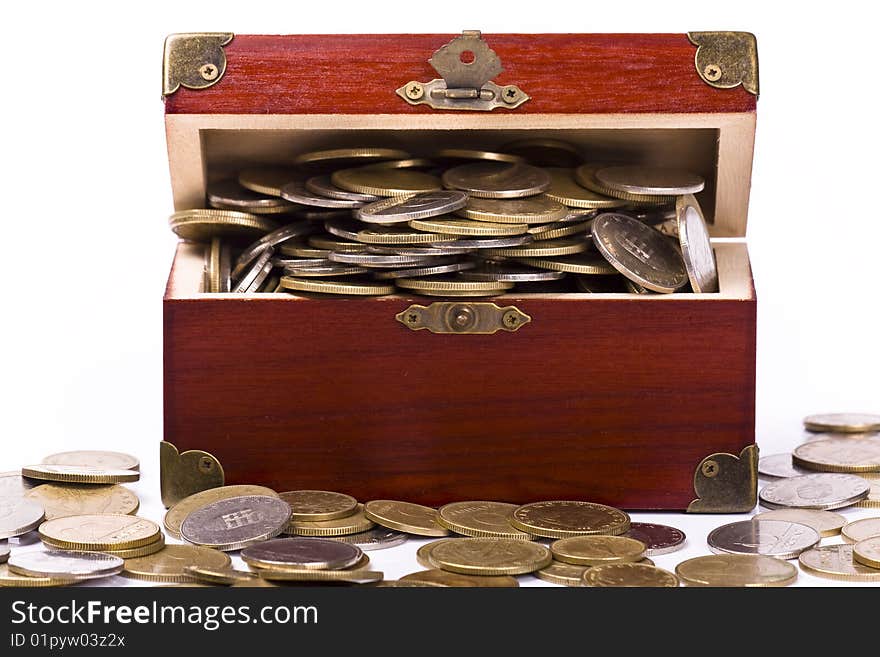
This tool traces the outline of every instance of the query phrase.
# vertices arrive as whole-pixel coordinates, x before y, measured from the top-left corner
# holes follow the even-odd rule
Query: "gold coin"
[[[637,562],[644,558],[647,547],[644,543],[635,539],[619,536],[589,535],[591,536],[575,536],[557,540],[550,547],[552,554],[556,560],[577,565],[589,565],[594,566],[612,563]]]
[[[128,559],[146,556],[158,552],[166,546],[164,534],[160,533],[158,539],[153,542],[146,545],[134,548],[115,550],[101,550],[101,552],[117,556],[123,559]]]
[[[373,296],[380,296],[394,293],[395,286],[367,280],[361,282],[339,281],[328,281],[316,279],[306,279],[289,276],[281,276],[280,285],[286,290],[313,292],[327,294]]]
[[[817,547],[803,552],[799,556],[799,562],[803,570],[811,574],[828,579],[844,581],[869,581],[880,582],[880,570],[863,565],[853,560],[853,545],[848,544]]]
[[[847,523],[840,532],[844,541],[848,543],[856,543],[864,539],[876,536],[880,536],[880,518],[874,517],[872,518],[864,518]]]
[[[521,263],[539,268],[585,275],[617,275],[617,270],[598,252],[590,250],[574,255],[555,258],[517,258]]]
[[[544,230],[538,233],[533,233],[535,241],[541,241],[571,236],[591,232],[592,221],[578,223],[562,223],[552,224],[548,230]]]
[[[315,235],[308,238],[309,245],[319,249],[340,252],[352,252],[357,253],[364,252],[367,247],[360,243],[341,240],[335,240],[323,235]]]
[[[794,465],[814,471],[843,473],[880,472],[880,437],[870,437],[856,440],[847,438],[829,439],[804,443],[795,448],[792,453],[792,461]]]
[[[833,413],[812,415],[804,419],[804,427],[809,431],[816,432],[861,433],[880,432],[880,415],[860,413]]]
[[[138,481],[140,477],[139,471],[130,470],[102,469],[85,466],[40,464],[29,466],[24,466],[21,472],[23,476],[39,480],[72,483],[95,484],[109,484]]]
[[[608,194],[598,193],[585,187],[576,180],[573,169],[554,167],[549,167],[544,169],[551,176],[551,186],[545,193],[548,198],[558,201],[568,207],[586,209],[601,209],[619,208],[627,204],[623,200],[612,197]]]
[[[853,506],[865,508],[880,508],[880,481],[870,481],[870,489],[868,497],[854,504]],[[861,476],[865,477],[864,472]]]
[[[346,164],[351,164],[358,161],[405,160],[412,156],[405,151],[397,149],[367,147],[369,148],[342,148],[302,153],[293,160],[296,165],[310,165],[331,163],[337,165],[341,161]]]
[[[211,293],[221,293],[221,280],[220,263],[222,247],[220,237],[213,237],[206,253],[206,292]]]
[[[69,516],[44,522],[39,528],[40,537],[44,543],[62,549],[92,551],[119,550],[139,547],[155,542],[161,533],[159,526],[152,521],[135,516],[116,514],[85,514],[74,516]]]
[[[118,485],[94,485],[49,483],[34,487],[25,496],[39,502],[45,510],[45,519],[50,520],[65,516],[95,514],[135,514],[140,504],[136,495],[125,487]]]
[[[510,524],[509,519],[512,513],[517,509],[517,505],[499,502],[487,501],[466,501],[447,504],[439,509],[437,519],[439,524],[456,533],[473,537],[497,537],[524,540],[533,540],[532,536],[516,529]]]
[[[437,583],[425,581],[417,581],[384,580],[368,586],[380,588],[445,588],[445,585]]]
[[[358,240],[366,244],[386,244],[390,245],[407,244],[428,244],[447,241],[451,238],[447,235],[390,227],[377,226],[362,230],[357,233]]]
[[[441,569],[463,574],[492,576],[499,575],[514,575],[530,573],[548,566],[552,560],[551,552],[547,547],[534,542],[515,539],[495,538],[464,538],[442,542],[431,551],[431,558]]]
[[[532,224],[542,224],[560,221],[568,215],[568,208],[543,194],[529,197],[510,199],[489,199],[473,197],[469,198],[466,206],[456,211],[455,214],[473,220],[497,223]]]
[[[854,561],[868,567],[880,569],[880,536],[874,536],[860,540],[853,545],[853,557]]]
[[[384,500],[375,500],[367,502],[364,506],[364,514],[373,522],[387,528],[411,534],[426,536],[445,536],[449,534],[447,529],[438,523],[438,513],[435,509],[421,505],[402,501]]]
[[[379,581],[383,579],[384,573],[380,571],[373,571],[361,569],[355,570],[331,570],[287,569],[285,570],[259,570],[258,574],[261,578],[272,581],[321,582],[348,582],[353,583],[373,581]]]
[[[447,148],[439,150],[435,153],[435,157],[439,159],[466,160],[483,160],[512,163],[524,162],[523,158],[517,155],[475,149],[457,148]]]
[[[161,582],[189,582],[196,581],[196,577],[185,570],[189,566],[197,566],[214,569],[223,569],[231,566],[231,558],[223,552],[211,548],[189,545],[167,545],[163,550],[147,556],[125,560],[122,575],[129,578],[148,581]]]
[[[322,521],[338,519],[353,515],[360,509],[357,500],[349,495],[332,491],[310,490],[299,490],[279,493],[279,497],[291,506],[291,521]]]
[[[600,182],[596,176],[596,172],[608,166],[604,164],[585,164],[580,166],[573,171],[574,180],[582,187],[593,192],[601,197],[623,200],[627,202],[608,207],[643,207],[647,205],[654,205],[668,203],[672,197],[667,195],[635,194],[620,190],[616,190]]]
[[[414,279],[401,278],[394,281],[399,287],[421,291],[447,292],[452,291],[493,291],[512,288],[514,283],[495,281],[472,281],[457,279],[434,278]]]
[[[50,465],[83,466],[99,469],[124,470],[139,470],[139,460],[131,455],[119,452],[99,450],[78,450],[53,454],[43,459],[41,463]]]
[[[511,524],[518,529],[533,535],[551,538],[565,538],[571,536],[579,536],[600,534],[605,535],[617,535],[625,533],[630,528],[630,516],[623,511],[604,505],[580,501],[543,501],[528,504],[518,508],[511,517]]]
[[[38,588],[57,586],[64,586],[72,584],[76,582],[75,578],[68,579],[64,579],[53,577],[34,577],[15,574],[9,571],[8,564],[4,563],[0,565],[0,587]]]
[[[504,588],[514,588],[519,587],[519,582],[512,576],[493,576],[471,575],[450,572],[440,569],[431,569],[408,574],[402,577],[398,581],[411,582],[423,582],[449,587],[481,587]]]
[[[256,580],[260,577],[255,573],[246,571],[236,570],[230,566],[223,568],[216,568],[197,564],[184,567],[184,572],[200,582],[221,585],[235,585],[236,583]]]
[[[484,249],[483,253],[487,255],[520,258],[543,258],[577,254],[588,250],[592,243],[583,236],[576,237],[561,238],[553,240],[543,240],[522,246],[514,247]]]
[[[451,538],[447,538],[427,543],[419,547],[416,554],[416,559],[419,564],[426,568],[431,569],[439,568],[438,564],[433,560],[431,554],[434,548],[443,542],[455,540]]]
[[[353,534],[368,530],[374,527],[374,523],[364,515],[364,505],[356,503],[355,512],[349,516],[321,521],[312,521],[292,520],[288,525],[284,533],[302,536],[325,537],[341,536]]]
[[[679,587],[679,579],[675,574],[657,567],[640,563],[611,563],[590,568],[583,576],[584,586],[597,587]]]
[[[312,258],[318,260],[325,260],[331,251],[328,249],[317,248],[306,245],[302,243],[291,240],[278,246],[278,250],[281,255],[302,258]]]
[[[252,191],[276,197],[281,197],[281,188],[286,184],[303,179],[304,175],[300,170],[292,167],[259,167],[242,170],[239,174],[238,179],[239,184]]]
[[[563,586],[576,587],[580,587],[584,585],[583,578],[584,575],[592,566],[586,566],[570,564],[554,560],[548,566],[532,573],[536,577],[545,581]]]
[[[448,297],[489,297],[502,295],[507,293],[507,289],[501,288],[492,288],[494,289],[478,290],[420,290],[416,293],[423,296]]]
[[[385,197],[403,196],[411,194],[435,191],[442,189],[441,180],[435,176],[411,169],[374,168],[365,167],[361,168],[344,169],[334,172],[331,176],[332,184],[349,191]]]
[[[213,488],[193,494],[181,500],[171,507],[166,513],[163,524],[167,532],[175,538],[180,538],[180,527],[189,513],[219,500],[235,497],[253,495],[261,495],[279,497],[276,492],[266,487],[253,485],[232,485]]]
[[[217,236],[258,236],[273,231],[279,227],[275,221],[266,217],[237,211],[209,209],[193,209],[173,213],[169,219],[169,225],[173,232],[183,239],[200,242],[207,242]]]
[[[771,587],[786,586],[797,580],[797,569],[791,563],[764,555],[750,555],[718,554],[689,559],[678,564],[675,571],[682,583],[689,586],[736,587]]]
[[[424,219],[410,221],[409,226],[414,229],[447,235],[468,236],[508,236],[524,234],[528,231],[528,224],[500,223],[493,223],[459,219]]]
[[[806,509],[785,508],[767,511],[756,514],[752,519],[780,520],[802,524],[813,528],[823,537],[828,537],[840,534],[842,529],[847,522],[844,516],[830,511]]]

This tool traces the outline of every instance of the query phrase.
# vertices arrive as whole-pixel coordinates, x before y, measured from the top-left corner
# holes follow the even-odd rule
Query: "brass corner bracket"
[[[696,46],[695,63],[697,72],[703,81],[716,88],[723,89],[733,88],[741,84],[749,93],[759,96],[759,77],[757,43],[755,35],[747,32],[713,31],[711,32],[689,32],[688,37],[692,44]]]
[[[513,332],[531,321],[531,317],[514,306],[500,307],[493,303],[481,302],[435,302],[428,306],[414,304],[394,317],[405,326],[414,331],[426,329],[432,333],[445,334],[493,334],[500,330]]]
[[[530,99],[517,85],[500,86],[491,80],[503,71],[500,59],[482,37],[480,31],[467,30],[437,50],[428,61],[441,77],[427,82],[411,81],[397,89],[396,93],[411,105],[426,104],[435,109],[492,111],[497,108],[514,109]]]
[[[167,508],[186,497],[200,491],[224,485],[225,477],[223,467],[213,455],[200,450],[191,450],[180,453],[174,445],[163,440],[160,444],[160,486],[163,505]]]
[[[691,502],[687,509],[688,513],[736,513],[747,512],[753,509],[757,501],[758,447],[752,444],[745,447],[738,456],[727,453],[715,453],[704,458],[697,467],[694,476],[694,488],[697,498]]]
[[[226,57],[223,47],[233,39],[233,33],[182,33],[169,35],[165,41],[163,57],[163,70],[162,93],[163,97],[173,94],[181,86],[191,89],[203,89],[213,86],[222,78],[226,70]]]

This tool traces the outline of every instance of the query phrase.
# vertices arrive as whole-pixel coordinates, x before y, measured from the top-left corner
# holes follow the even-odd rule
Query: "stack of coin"
[[[293,537],[275,539],[247,547],[241,553],[241,558],[261,579],[273,582],[315,582],[360,583],[381,581],[383,577],[383,572],[368,569],[369,557],[355,545],[329,539],[312,537]]]
[[[182,239],[206,243],[203,291],[211,293],[271,293],[361,295],[412,294],[446,297],[491,296],[519,291],[671,293],[688,289],[701,293],[718,291],[717,269],[705,219],[694,195],[704,188],[702,176],[673,168],[584,164],[573,145],[554,140],[529,139],[511,143],[509,152],[446,148],[419,159],[396,149],[363,147],[301,153],[292,167],[251,168],[240,172],[237,178],[210,182],[205,207],[175,212],[169,225]]]

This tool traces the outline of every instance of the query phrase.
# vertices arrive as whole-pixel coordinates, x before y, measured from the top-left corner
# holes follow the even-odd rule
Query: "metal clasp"
[[[512,333],[531,321],[530,317],[514,306],[500,307],[493,303],[483,302],[437,302],[427,306],[415,304],[395,316],[405,327],[415,331],[425,329],[433,333],[448,334],[493,334],[501,329]]]
[[[488,111],[501,107],[512,110],[531,98],[515,85],[499,86],[490,80],[503,71],[500,59],[482,38],[480,31],[470,30],[463,33],[436,51],[428,61],[442,78],[426,82],[411,81],[396,90],[397,94],[412,105],[427,104],[435,109],[446,109]]]

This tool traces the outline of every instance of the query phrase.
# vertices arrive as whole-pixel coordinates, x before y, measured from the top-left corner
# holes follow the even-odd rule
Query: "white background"
[[[162,348],[161,299],[175,241],[165,221],[172,208],[159,92],[163,37],[170,32],[225,31],[248,33],[458,32],[475,28],[492,32],[680,32],[717,29],[753,31],[759,40],[761,90],[748,240],[759,298],[757,438],[764,454],[789,450],[801,440],[800,419],[811,412],[847,410],[880,411],[877,272],[880,226],[875,195],[878,185],[876,18],[864,3],[792,4],[788,10],[768,2],[499,2],[272,2],[214,0],[210,3],[152,2],[135,7],[126,3],[15,3],[4,9],[0,174],[3,239],[2,374],[0,381],[0,471],[14,469],[61,449],[108,447],[138,454],[145,478],[134,487],[143,499],[142,514],[159,521],[157,445],[162,436]],[[670,569],[683,557],[706,553],[704,534],[724,519],[663,516],[689,533],[689,550],[656,560]],[[416,569],[412,545],[372,555],[391,578]],[[823,581],[802,575],[801,584],[819,585]],[[867,511],[847,511],[850,517],[873,515]]]

